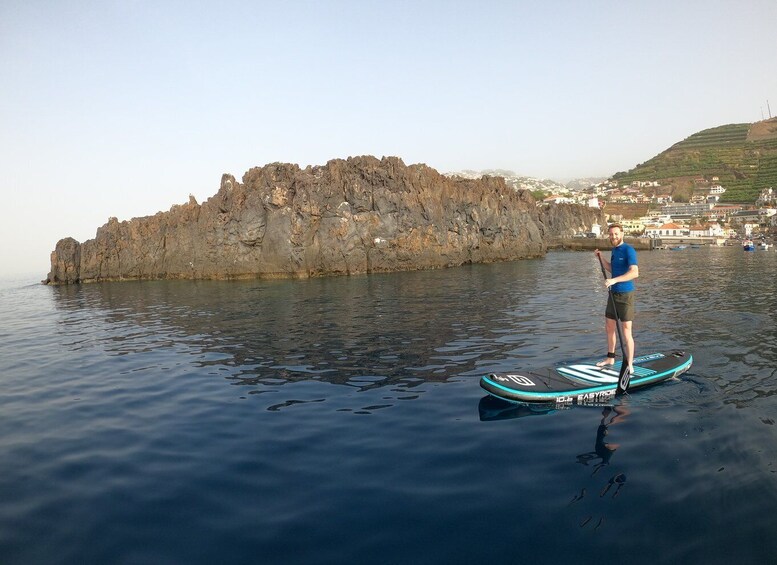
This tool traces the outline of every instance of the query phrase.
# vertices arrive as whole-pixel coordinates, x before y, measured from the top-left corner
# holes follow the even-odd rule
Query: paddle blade
[[[630,383],[631,374],[625,362],[623,362],[621,367],[616,394],[621,394],[627,392],[628,387]]]

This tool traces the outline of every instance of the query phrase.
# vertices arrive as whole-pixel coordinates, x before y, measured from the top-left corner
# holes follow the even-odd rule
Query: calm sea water
[[[641,252],[636,336],[639,353],[678,347],[692,351],[696,363],[682,378],[617,399],[612,406],[551,410],[490,400],[477,384],[482,373],[598,356],[606,352],[602,316],[607,296],[592,253],[552,252],[544,259],[425,272],[302,281],[121,283],[52,288],[25,281],[5,281],[0,288],[0,558],[2,564],[207,563],[532,563],[575,562],[684,563],[773,562],[777,555],[777,336],[777,252],[746,253],[736,248]]]

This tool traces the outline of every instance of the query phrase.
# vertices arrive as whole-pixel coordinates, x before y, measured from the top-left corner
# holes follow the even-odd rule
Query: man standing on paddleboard
[[[633,372],[632,365],[635,349],[632,331],[632,324],[634,317],[634,294],[635,286],[633,280],[639,276],[636,251],[633,247],[623,241],[623,227],[618,224],[610,224],[608,230],[609,238],[612,248],[610,262],[603,258],[599,249],[594,250],[597,258],[612,276],[605,279],[605,287],[611,290],[605,313],[605,321],[608,349],[607,358],[596,365],[601,367],[614,364],[617,341],[617,321],[621,322],[624,351],[625,358],[622,362],[628,367],[629,373]]]

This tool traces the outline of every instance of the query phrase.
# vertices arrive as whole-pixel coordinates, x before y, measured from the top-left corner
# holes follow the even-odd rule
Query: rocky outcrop
[[[97,230],[95,239],[80,243],[69,237],[58,242],[51,258],[51,269],[46,282],[53,284],[130,279],[232,279],[262,277],[305,277],[447,267],[470,263],[499,261],[540,256],[546,252],[545,237],[561,229],[566,213],[539,210],[529,192],[509,189],[501,177],[485,177],[475,180],[446,177],[424,165],[407,166],[398,158],[355,157],[304,169],[294,165],[276,163],[248,170],[240,183],[231,175],[223,175],[219,191],[201,205],[194,200],[157,215],[120,222],[114,217]]]
[[[591,227],[595,224],[605,225],[605,215],[601,209],[572,204],[551,204],[541,207],[540,216],[545,228],[544,236],[553,238],[568,237],[591,231]]]

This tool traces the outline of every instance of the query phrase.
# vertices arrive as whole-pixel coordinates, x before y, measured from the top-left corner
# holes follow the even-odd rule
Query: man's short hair
[[[608,226],[608,232],[610,229],[617,228],[623,232],[623,226],[618,223],[613,223]]]

